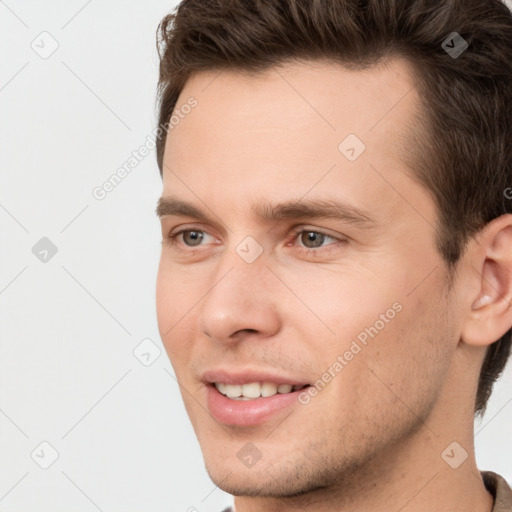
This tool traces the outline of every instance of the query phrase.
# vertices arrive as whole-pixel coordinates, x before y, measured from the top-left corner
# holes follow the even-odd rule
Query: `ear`
[[[487,346],[501,338],[512,326],[512,214],[506,214],[493,220],[484,227],[480,233],[471,263],[475,281],[475,285],[472,289],[467,316],[462,329],[461,336],[462,341],[470,345],[479,346]]]

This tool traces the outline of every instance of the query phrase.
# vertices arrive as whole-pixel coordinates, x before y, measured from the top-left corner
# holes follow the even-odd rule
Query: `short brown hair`
[[[160,102],[159,127],[167,126],[186,81],[196,72],[218,70],[233,70],[255,75],[292,60],[327,59],[356,69],[372,66],[387,57],[404,56],[412,63],[422,103],[419,115],[423,121],[411,136],[414,142],[404,157],[417,180],[432,194],[437,207],[436,246],[452,276],[468,241],[493,219],[512,211],[512,201],[505,192],[512,183],[512,15],[502,0],[292,0],[184,0],[162,20],[157,30],[157,46],[160,58],[158,97]],[[475,402],[475,413],[483,415],[495,381],[503,371],[510,353],[512,329],[488,347],[481,371]],[[444,43],[456,31],[469,45],[461,56],[449,55]],[[162,175],[166,130],[161,128],[156,136],[158,166]]]

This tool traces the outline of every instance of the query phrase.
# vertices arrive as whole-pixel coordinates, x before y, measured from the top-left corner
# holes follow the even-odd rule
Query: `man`
[[[187,0],[159,26],[160,74],[160,110],[157,155],[164,188],[156,211],[161,219],[163,242],[157,285],[158,326],[213,483],[234,496],[236,512],[286,511],[415,512],[445,511],[502,512],[512,510],[512,493],[504,478],[494,472],[477,470],[473,442],[473,415],[482,415],[496,378],[501,374],[510,352],[512,317],[512,16],[500,0],[322,0],[214,0]]]

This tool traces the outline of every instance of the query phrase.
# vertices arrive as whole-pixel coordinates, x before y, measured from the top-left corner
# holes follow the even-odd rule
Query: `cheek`
[[[156,309],[158,325],[162,340],[165,344],[165,333],[171,328],[173,317],[175,313],[175,308],[176,296],[172,292],[172,284],[169,273],[165,267],[166,266],[161,259],[157,275],[156,290]]]
[[[295,318],[289,318],[290,325],[297,325],[297,316],[301,317],[300,325],[308,325],[310,331],[307,336],[310,344],[318,345],[319,349],[331,358],[348,349],[352,341],[357,339],[362,343],[370,339],[375,332],[390,331],[389,325],[400,317],[402,308],[398,291],[390,282],[386,287],[380,280],[377,287],[375,277],[363,269],[351,268],[331,270],[325,267],[317,267],[305,272],[288,270],[282,278],[300,301],[294,298],[299,307],[293,309]],[[287,315],[290,311],[283,311],[283,316]],[[303,322],[307,318],[307,324]]]
[[[354,399],[356,403],[365,403],[368,410],[374,410],[376,416],[385,421],[391,411],[405,418],[413,412],[423,418],[430,411],[441,391],[449,371],[450,364],[449,349],[454,333],[448,310],[437,295],[410,298],[403,297],[401,301],[402,309],[388,324],[373,337],[369,337],[366,345],[357,356],[359,364],[351,366],[345,376],[355,391]],[[410,418],[414,420],[414,413]]]
[[[205,293],[200,289],[200,284],[203,280],[199,272],[195,271],[185,270],[177,264],[172,261],[166,254],[166,250],[164,249],[161,257],[157,275],[156,288],[156,296],[157,318],[159,323],[160,329],[166,328],[167,330],[173,325],[177,324],[180,319],[186,320],[186,313],[193,308],[195,301],[199,300],[201,293]]]
[[[178,274],[170,267],[169,263],[161,260],[157,276],[156,289],[156,309],[158,326],[161,339],[168,354],[171,362],[174,365],[177,359],[183,352],[182,347],[177,347],[177,340],[184,339],[183,330],[187,324],[187,311],[191,310],[190,300],[186,291],[191,289],[183,284],[180,279]]]
[[[333,389],[345,402],[353,400],[357,403],[373,403],[375,407],[381,407],[381,399],[388,400],[400,408],[398,397],[409,400],[413,403],[431,399],[444,381],[449,365],[449,346],[455,334],[453,328],[454,314],[449,311],[449,305],[439,292],[443,284],[434,279],[413,293],[409,293],[413,286],[403,280],[389,278],[387,282],[382,279],[376,280],[360,274],[348,272],[338,279],[328,279],[323,275],[308,274],[307,279],[291,281],[298,296],[307,297],[307,306],[320,318],[316,320],[310,312],[309,345],[315,347],[316,367],[320,378],[325,371],[336,375]],[[313,286],[314,281],[322,286]]]

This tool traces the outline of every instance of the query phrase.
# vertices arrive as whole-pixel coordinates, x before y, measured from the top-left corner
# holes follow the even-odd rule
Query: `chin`
[[[240,496],[270,498],[288,498],[299,497],[327,487],[325,475],[318,471],[313,471],[300,465],[291,466],[291,463],[285,467],[272,466],[270,470],[268,464],[257,467],[259,464],[251,468],[246,468],[236,458],[235,462],[224,459],[210,463],[206,462],[206,470],[212,481],[222,490],[234,496]]]
[[[325,484],[319,484],[312,482],[278,482],[274,479],[270,479],[254,475],[250,478],[242,478],[231,475],[223,479],[218,479],[212,478],[212,481],[223,491],[234,496],[257,497],[261,498],[286,499],[296,498],[319,491],[327,487]]]

